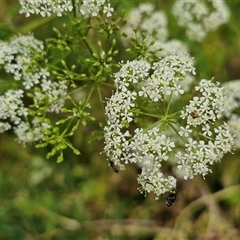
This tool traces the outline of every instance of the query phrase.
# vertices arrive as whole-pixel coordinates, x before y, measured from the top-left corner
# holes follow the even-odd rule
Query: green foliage
[[[64,17],[65,22],[52,30],[49,23],[56,20],[56,16],[48,18],[34,17],[25,23],[24,16],[17,17],[17,3],[1,3],[4,9],[12,9],[0,26],[0,37],[6,40],[18,30],[22,33],[33,31],[40,36],[44,33],[50,36],[46,43],[46,56],[35,56],[35,64],[40,66],[46,61],[46,66],[53,74],[53,80],[61,80],[65,81],[69,91],[60,119],[53,113],[47,112],[47,107],[50,103],[48,98],[41,99],[37,107],[31,100],[40,88],[31,89],[26,97],[31,117],[38,115],[40,123],[46,123],[50,128],[40,128],[45,135],[37,144],[23,148],[14,140],[15,136],[10,132],[0,135],[0,239],[8,240],[17,239],[77,239],[81,240],[92,239],[156,239],[221,239],[239,239],[240,218],[239,152],[234,155],[227,155],[219,166],[214,166],[212,174],[204,181],[200,178],[190,181],[180,181],[176,203],[170,208],[166,207],[164,197],[157,202],[151,194],[146,198],[138,192],[136,178],[139,172],[132,166],[118,174],[114,173],[108,165],[104,154],[100,154],[103,148],[103,134],[102,127],[105,123],[104,109],[105,99],[111,95],[113,88],[112,74],[119,68],[119,61],[131,58],[136,59],[146,55],[147,47],[140,41],[133,38],[131,43],[135,50],[129,49],[126,53],[121,43],[119,29],[125,23],[122,16],[110,20],[97,18],[93,21]],[[240,33],[238,22],[240,5],[236,1],[230,4],[232,18],[229,24],[213,32],[201,43],[189,43],[190,52],[195,56],[196,65],[202,78],[215,76],[218,81],[224,82],[228,79],[239,78],[239,45]],[[11,88],[17,88],[16,83],[1,74],[0,93]],[[136,5],[136,1],[113,1],[118,11],[128,10]],[[170,21],[171,34],[184,39],[179,29]],[[169,4],[165,1],[158,1],[159,7],[169,10]],[[136,117],[141,114],[139,107],[135,113]],[[139,119],[139,124],[144,126],[144,120]],[[33,147],[41,148],[38,152]],[[94,137],[102,141],[94,141]]]

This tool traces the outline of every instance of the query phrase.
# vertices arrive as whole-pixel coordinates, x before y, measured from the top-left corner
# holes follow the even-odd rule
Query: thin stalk
[[[179,132],[169,120],[168,124],[174,131],[184,143],[186,143],[185,139],[179,134]]]

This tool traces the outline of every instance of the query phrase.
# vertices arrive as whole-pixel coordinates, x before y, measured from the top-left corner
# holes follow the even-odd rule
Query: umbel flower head
[[[154,52],[156,56],[160,57],[168,55],[174,53],[185,55],[188,51],[187,47],[178,39],[169,39],[169,34],[167,17],[164,12],[156,8],[153,3],[141,3],[136,7],[130,10],[126,16],[127,23],[120,29],[124,34],[128,36],[127,38],[122,38],[123,43],[126,45],[128,44],[130,40],[136,39],[138,41],[142,41],[148,47],[147,52]]]
[[[53,14],[55,14],[59,17],[62,17],[62,15],[72,11],[74,9],[72,0],[19,0],[21,7],[20,13],[25,14],[27,18],[28,17],[32,14],[37,14],[42,16],[43,17],[49,17]],[[78,11],[80,15],[84,17],[84,18],[95,17],[102,13],[106,15],[106,17],[111,17],[114,10],[110,5],[110,3],[106,0],[82,0],[84,1],[78,0],[80,1],[75,1],[75,7]]]
[[[69,12],[71,12],[73,10],[72,1],[70,0],[36,0],[32,1],[26,0],[19,0],[20,3],[22,8],[21,7],[20,13],[23,14],[23,13],[28,17],[32,14],[38,14],[42,16],[43,17],[49,17],[53,14],[51,13],[56,13],[58,17],[61,17],[64,13]]]
[[[240,116],[239,112],[240,108],[240,94],[239,96],[240,88],[240,81],[238,78],[237,80],[233,80],[225,83],[223,84],[225,93],[227,98],[226,97],[225,106],[225,115],[228,120],[227,121],[227,122],[230,127],[231,131],[235,133],[236,137],[235,138],[235,147],[239,149],[240,147]]]
[[[195,70],[192,64],[192,60],[189,56],[181,57],[175,54],[160,58],[158,62],[150,63],[143,60],[136,60],[121,64],[120,71],[114,74],[116,91],[107,102],[105,111],[107,118],[107,124],[105,128],[105,151],[108,158],[122,171],[128,163],[134,163],[143,168],[137,179],[141,186],[140,190],[145,193],[154,192],[157,198],[161,195],[176,190],[176,175],[185,179],[192,178],[198,174],[203,176],[212,171],[210,167],[214,162],[218,162],[226,152],[230,152],[233,145],[233,136],[230,132],[228,125],[221,120],[224,110],[225,97],[222,88],[211,80],[202,79],[195,88],[195,92],[193,96],[186,92],[183,87],[189,74],[195,74]],[[169,166],[175,171],[174,175],[169,175],[166,170]]]
[[[154,4],[150,3],[143,3],[138,6],[139,7],[134,8],[128,13],[126,17],[127,21],[126,25],[122,28],[122,32],[123,32],[128,35],[128,38],[134,37],[141,38],[142,33],[146,33],[146,41],[149,43],[154,40],[155,41],[164,42],[168,39],[167,19],[164,12],[162,11],[155,11],[155,7]],[[137,29],[137,32],[133,30],[133,29]],[[155,32],[154,36],[152,33],[155,31]]]
[[[180,26],[184,26],[186,29],[186,34],[190,40],[201,41],[204,39],[208,32],[217,29],[221,25],[228,22],[230,15],[229,10],[223,0],[219,0],[215,1],[216,0],[206,2],[200,0],[188,1],[176,0],[173,6],[172,12],[175,17],[177,22]]]
[[[44,135],[40,129],[50,129],[49,123],[45,122],[44,118],[41,114],[45,116],[47,112],[55,113],[59,113],[64,105],[67,95],[67,86],[64,80],[52,81],[49,70],[41,65],[46,65],[44,46],[43,42],[39,41],[29,34],[30,35],[22,35],[14,37],[8,42],[0,42],[0,51],[3,55],[0,55],[0,70],[4,70],[15,83],[14,89],[8,89],[4,94],[0,95],[0,133],[4,132],[10,129],[14,131],[17,136],[18,141],[24,143],[37,141],[41,139]],[[26,95],[32,99],[33,104],[31,106],[26,106],[26,101],[23,100]],[[30,117],[30,112],[33,112],[33,118]]]

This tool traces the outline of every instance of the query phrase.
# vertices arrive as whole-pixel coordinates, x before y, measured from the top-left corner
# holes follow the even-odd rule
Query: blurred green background
[[[23,147],[17,143],[14,137],[11,133],[0,134],[0,240],[41,239],[74,239],[78,240],[93,239],[115,240],[120,239],[148,240],[153,239],[220,239],[224,240],[240,238],[240,152],[236,151],[232,154],[228,154],[217,164],[213,166],[213,173],[208,175],[205,180],[198,176],[192,180],[179,182],[179,190],[176,202],[169,209],[165,204],[165,199],[155,200],[153,195],[144,196],[139,193],[136,179],[138,170],[133,166],[129,166],[127,170],[116,174],[109,167],[104,155],[99,153],[103,151],[103,142],[91,141],[91,131],[95,127],[90,125],[79,130],[72,140],[76,146],[81,152],[81,156],[75,156],[69,151],[65,151],[65,159],[62,163],[58,164],[52,159],[47,160],[45,150],[37,150],[32,146]],[[197,70],[199,77],[210,79],[214,77],[216,81],[225,82],[240,78],[240,28],[239,21],[240,1],[229,1],[228,6],[231,11],[231,18],[229,23],[210,33],[204,41],[200,43],[188,42],[191,54],[195,57]],[[0,38],[5,41],[11,36],[20,32],[26,32],[33,28],[35,37],[42,40],[53,34],[52,27],[62,23],[64,19],[43,19],[37,16],[26,18],[18,13],[19,7],[16,1],[7,1],[0,0]],[[184,40],[183,31],[178,29],[174,29],[174,18],[169,17],[170,36]],[[157,5],[163,10],[169,11],[172,1],[158,1]],[[136,5],[136,1],[122,1],[124,7],[129,8]]]

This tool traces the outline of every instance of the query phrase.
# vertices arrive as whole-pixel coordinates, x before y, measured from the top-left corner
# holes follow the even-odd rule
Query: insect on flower
[[[169,207],[171,207],[174,202],[175,202],[177,195],[177,193],[172,192],[170,193],[169,193],[166,199],[166,205]]]
[[[111,160],[109,160],[109,165],[115,173],[119,173],[119,171],[116,167],[115,163]]]
[[[191,113],[191,117],[194,118],[194,119],[199,117],[199,113],[195,110],[192,112]]]

